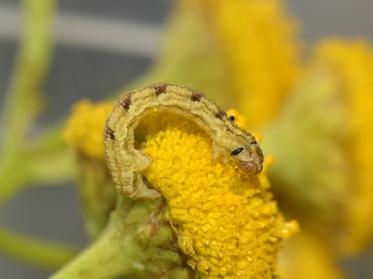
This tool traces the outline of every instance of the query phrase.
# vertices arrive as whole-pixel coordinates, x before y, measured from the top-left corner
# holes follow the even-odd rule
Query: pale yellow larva
[[[147,186],[140,172],[144,170],[151,164],[151,159],[135,148],[135,129],[143,117],[153,109],[157,108],[179,114],[192,121],[202,129],[211,137],[213,145],[213,158],[234,159],[239,167],[247,174],[258,174],[262,169],[263,157],[262,152],[255,138],[249,133],[235,125],[232,117],[227,117],[226,113],[199,92],[188,88],[170,84],[163,83],[150,86],[123,94],[119,101],[115,105],[106,123],[104,142],[107,162],[118,191],[132,198],[160,198],[159,192]]]

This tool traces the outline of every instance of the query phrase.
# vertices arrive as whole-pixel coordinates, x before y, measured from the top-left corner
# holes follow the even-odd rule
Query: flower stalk
[[[52,279],[77,278],[116,278],[122,276],[126,276],[126,278],[189,278],[188,270],[182,269],[183,263],[183,259],[179,253],[175,248],[175,240],[171,229],[165,222],[166,215],[164,209],[164,201],[160,200],[152,201],[132,201],[127,198],[121,198],[115,211],[111,214],[109,224],[94,243],[63,268],[51,277]]]
[[[30,0],[23,0],[23,5],[25,21],[23,27],[24,28],[19,51],[18,52],[14,70],[11,77],[10,84],[7,91],[1,123],[0,156],[0,179],[1,183],[0,198],[0,203],[5,201],[24,187],[38,180],[42,180],[46,177],[51,177],[53,173],[58,173],[58,169],[48,174],[45,171],[42,175],[40,168],[36,167],[36,162],[25,162],[25,157],[29,160],[33,159],[28,153],[36,154],[30,149],[30,143],[29,134],[34,123],[42,107],[41,87],[46,75],[48,68],[52,50],[52,42],[51,38],[52,24],[51,24],[54,14],[55,0],[49,0],[34,1]],[[54,153],[50,157],[52,162]],[[44,153],[44,157],[50,156]]]
[[[78,160],[79,176],[77,186],[77,190],[80,197],[82,210],[87,233],[93,238],[97,237],[106,226],[108,222],[110,214],[115,208],[116,197],[117,197],[114,186],[107,168],[104,161],[88,157],[81,153],[78,156]]]

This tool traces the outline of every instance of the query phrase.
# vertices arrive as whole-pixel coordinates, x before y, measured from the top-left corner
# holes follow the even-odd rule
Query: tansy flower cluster
[[[245,278],[252,276],[258,276],[262,278],[270,278],[276,271],[277,254],[281,240],[289,236],[298,229],[295,222],[285,223],[268,189],[269,183],[266,177],[266,170],[259,176],[244,181],[239,178],[233,166],[226,165],[212,160],[211,139],[192,123],[180,116],[154,112],[139,124],[138,133],[147,135],[141,149],[152,159],[152,164],[144,173],[147,179],[167,199],[171,224],[177,235],[179,248],[188,256],[188,264],[194,269],[198,270],[204,278]],[[81,141],[81,132],[101,123],[101,129],[92,129],[89,134],[94,138],[101,136],[108,103],[94,104],[82,103],[83,109],[75,108],[65,132],[69,136],[70,144],[90,156],[96,156],[100,152],[89,153],[93,150],[97,151],[104,146],[97,141],[94,149],[91,140]],[[244,121],[235,111],[231,110],[241,122]],[[80,126],[80,132],[75,128]]]

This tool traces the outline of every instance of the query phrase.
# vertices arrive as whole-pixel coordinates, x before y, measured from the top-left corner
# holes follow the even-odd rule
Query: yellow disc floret
[[[112,110],[113,104],[110,102],[103,102],[94,104],[87,100],[83,100],[75,104],[71,115],[67,121],[67,124],[64,131],[64,136],[68,144],[88,156],[99,159],[104,159],[103,131],[105,122],[107,118]]]
[[[192,123],[176,115],[166,116],[161,114],[150,117],[144,121],[144,126],[148,128],[148,135],[142,146],[143,151],[152,159],[152,164],[145,172],[145,176],[154,187],[161,192],[168,202],[171,223],[178,237],[178,243],[183,252],[188,256],[188,263],[193,269],[197,269],[203,278],[271,278],[275,274],[277,254],[281,239],[288,236],[297,229],[297,225],[293,223],[285,224],[272,197],[271,193],[267,191],[268,181],[254,176],[249,179],[244,180],[238,176],[233,166],[225,165],[221,162],[212,160],[212,152],[211,139]],[[265,173],[260,174],[265,177]]]

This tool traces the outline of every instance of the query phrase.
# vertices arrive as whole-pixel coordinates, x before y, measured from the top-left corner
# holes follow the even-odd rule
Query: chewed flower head
[[[83,100],[74,105],[72,113],[67,122],[64,132],[64,136],[67,142],[67,143],[87,156],[99,159],[104,159],[103,130],[104,124],[113,107],[112,102],[102,102],[94,104],[87,100]]]
[[[148,135],[142,145],[142,150],[152,159],[152,163],[144,174],[149,182],[164,196],[168,203],[171,223],[177,235],[179,247],[188,257],[188,263],[193,269],[197,269],[203,278],[271,278],[275,272],[277,253],[281,240],[289,235],[297,229],[296,223],[285,223],[270,192],[267,191],[268,180],[253,176],[244,180],[239,177],[234,167],[212,159],[211,139],[193,123],[177,115],[154,114],[143,120],[142,127],[148,131]],[[266,177],[265,170],[259,177]]]
[[[373,49],[363,41],[351,42],[335,39],[331,39],[321,43],[316,52],[315,64],[329,71],[334,77],[344,91],[343,99],[345,103],[346,114],[349,117],[344,122],[345,129],[348,134],[345,144],[346,150],[345,154],[346,160],[349,160],[350,180],[345,199],[344,204],[345,211],[343,212],[345,222],[343,231],[344,233],[342,246],[348,251],[355,251],[359,250],[363,247],[372,239],[373,231],[373,226],[371,221],[371,217],[373,213],[373,188],[371,187],[373,178],[371,158],[373,157],[373,149],[372,145],[373,139],[372,113],[373,101]]]

